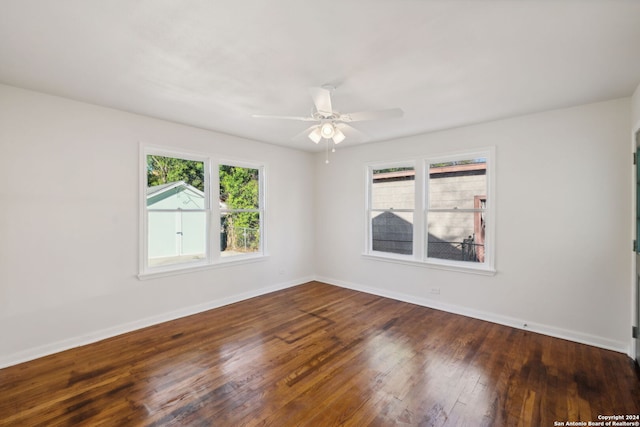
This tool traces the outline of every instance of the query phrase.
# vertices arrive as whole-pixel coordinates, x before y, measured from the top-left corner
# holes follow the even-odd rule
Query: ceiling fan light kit
[[[398,108],[374,111],[368,111],[353,113],[340,113],[333,110],[331,97],[331,93],[335,88],[326,85],[318,88],[314,87],[309,89],[316,110],[309,116],[258,115],[252,115],[256,118],[266,118],[292,120],[317,122],[320,123],[312,126],[303,132],[312,141],[317,144],[324,138],[327,142],[327,151],[329,140],[332,140],[334,144],[338,144],[345,140],[346,136],[343,130],[348,132],[359,133],[357,130],[348,124],[352,122],[376,120],[403,117],[403,111]]]
[[[335,131],[333,124],[327,122],[327,123],[322,124],[321,129],[322,138],[329,139],[333,138]]]
[[[311,139],[314,143],[318,144],[321,140],[322,139],[322,135],[320,129],[317,127],[316,126],[308,135],[309,139]]]
[[[338,144],[343,141],[346,137],[342,131],[339,128],[335,127],[334,128],[334,133],[333,140],[335,144]]]

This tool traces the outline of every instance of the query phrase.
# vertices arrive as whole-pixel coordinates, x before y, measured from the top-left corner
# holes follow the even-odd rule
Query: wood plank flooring
[[[598,421],[598,415],[640,415],[640,375],[631,359],[622,354],[319,283],[313,282],[0,370],[0,426],[164,426],[169,425],[222,426],[554,426],[554,422]]]

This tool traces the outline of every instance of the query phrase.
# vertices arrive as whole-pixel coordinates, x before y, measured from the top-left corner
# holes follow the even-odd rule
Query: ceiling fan
[[[348,123],[402,117],[403,111],[399,108],[351,113],[340,113],[332,108],[331,93],[335,88],[329,85],[320,87],[313,87],[309,89],[316,110],[309,116],[297,116],[263,115],[255,114],[251,117],[258,118],[263,118],[293,120],[312,122],[317,122],[300,134],[305,135],[315,143],[318,144],[322,139],[331,140],[337,145],[346,138],[344,131],[350,132],[353,134],[362,134]]]

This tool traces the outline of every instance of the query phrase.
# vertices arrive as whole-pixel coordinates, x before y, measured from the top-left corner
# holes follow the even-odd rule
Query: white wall
[[[319,221],[316,225],[316,252],[320,255],[316,271],[320,280],[520,327],[526,323],[528,329],[629,353],[631,257],[631,173],[629,142],[629,98],[612,101],[546,112],[375,144],[366,144],[338,150],[325,166],[323,154],[316,155],[316,203]],[[401,160],[414,155],[434,155],[495,145],[497,158],[496,169],[496,276],[485,276],[377,261],[362,257],[365,234],[365,163],[370,161]],[[431,288],[440,288],[440,295],[430,295]]]
[[[0,367],[146,325],[311,279],[314,273],[313,238],[314,216],[313,201],[313,156],[306,153],[10,87],[0,86]],[[268,257],[264,261],[142,281],[137,279],[138,267],[139,146],[140,142],[259,162],[266,162]]]
[[[640,129],[640,85],[638,85],[632,97],[631,104],[632,119],[633,131]]]

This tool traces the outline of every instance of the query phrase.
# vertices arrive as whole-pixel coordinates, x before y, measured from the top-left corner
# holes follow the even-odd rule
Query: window
[[[261,228],[260,179],[260,169],[228,165],[219,165],[221,243],[219,248],[223,257],[235,255],[260,252],[261,247]]]
[[[494,228],[490,209],[492,205],[492,149],[427,159],[416,158],[404,163],[370,165],[368,169],[367,234],[366,254],[377,257],[420,263],[444,268],[482,270],[493,273],[493,234]]]
[[[478,263],[483,263],[485,258],[486,208],[487,189],[486,158],[464,158],[460,160],[446,160],[442,162],[428,164],[428,198],[429,204],[427,212],[427,258]]]
[[[263,167],[258,165],[241,165],[217,161],[212,158],[146,147],[144,151],[143,201],[141,220],[141,275],[164,272],[203,266],[262,255],[263,251]],[[216,170],[217,174],[212,175],[211,170]]]
[[[415,203],[415,170],[413,166],[395,166],[397,167],[371,168],[371,205],[369,211],[369,217],[371,233],[371,250],[396,254],[409,255],[413,254],[413,230]]]
[[[147,154],[146,159],[146,220],[147,230],[147,267],[151,268],[196,262],[207,259],[207,235],[208,223],[207,219],[210,215],[210,201],[207,176],[208,160],[155,154]]]

